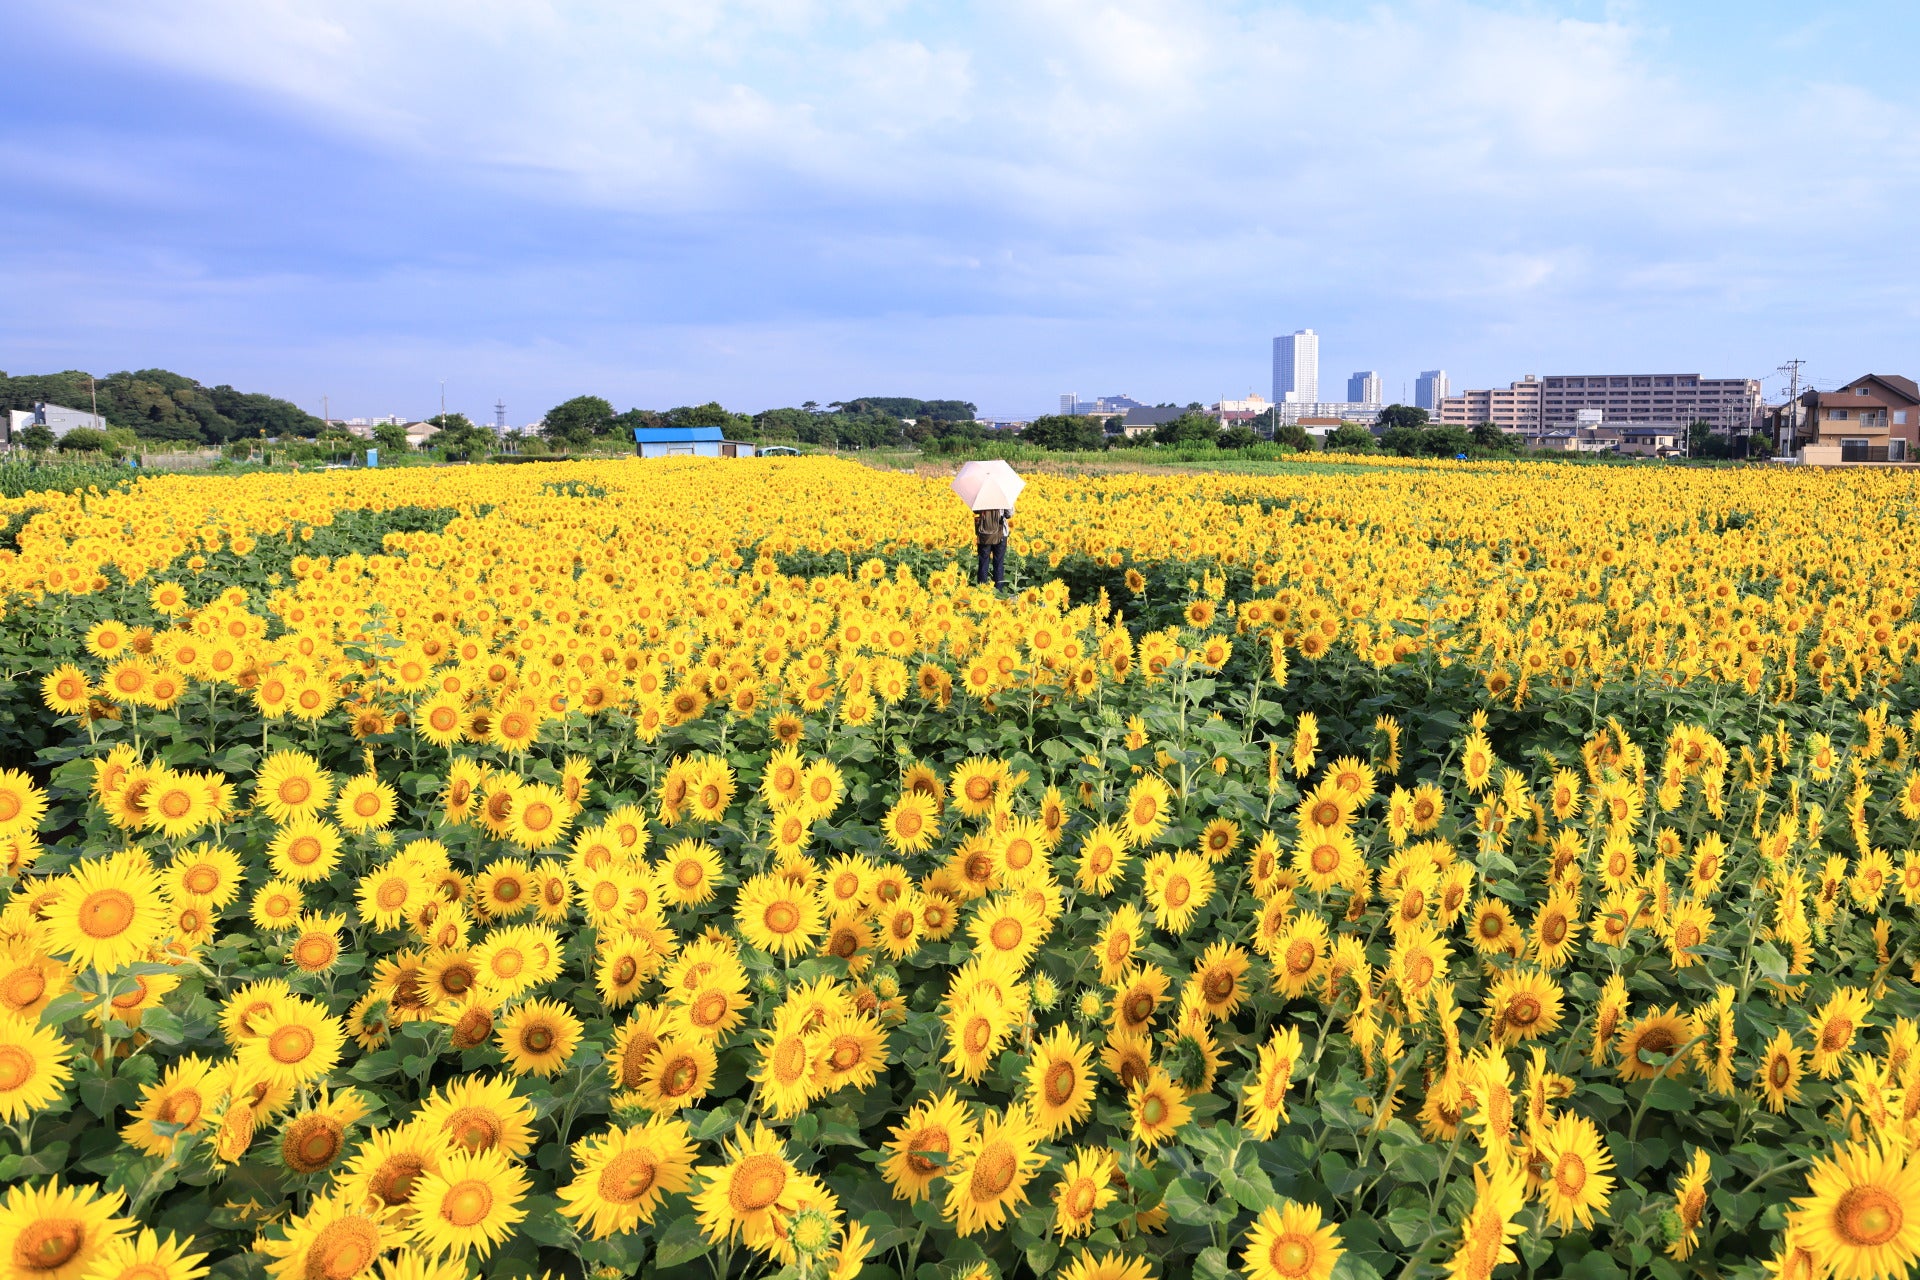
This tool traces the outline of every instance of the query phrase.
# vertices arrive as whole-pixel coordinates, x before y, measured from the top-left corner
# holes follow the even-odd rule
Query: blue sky
[[[1919,374],[1920,112],[1910,86],[1920,7],[1909,3],[1389,3],[1203,4],[1122,0],[622,0],[612,3],[521,0],[12,0],[0,9],[0,45],[11,52],[1,107],[0,370],[164,367],[350,415],[431,413],[445,379],[450,406],[487,418],[497,398],[519,424],[574,393],[654,408],[715,398],[739,410],[873,394],[964,398],[1005,415],[1047,411],[1062,391],[1181,401],[1268,391],[1271,336],[1309,326],[1322,333],[1322,386],[1378,368],[1393,399],[1421,368],[1447,367],[1456,387],[1499,385],[1528,373],[1658,370],[1766,377],[1793,355],[1825,386],[1868,370]]]

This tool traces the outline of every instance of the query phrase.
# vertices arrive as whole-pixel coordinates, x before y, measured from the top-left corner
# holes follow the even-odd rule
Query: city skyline
[[[1380,369],[1385,401],[1403,400],[1411,372],[1444,363],[1457,387],[1495,387],[1551,369],[1677,367],[1766,379],[1788,357],[1806,358],[1803,382],[1832,388],[1866,368],[1903,369],[1920,304],[1888,284],[1914,272],[1906,211],[1920,190],[1920,160],[1893,142],[1920,129],[1920,110],[1895,93],[1920,10],[1844,2],[1811,14],[1777,0],[1656,8],[1582,0],[1263,5],[1068,1],[1053,6],[817,9],[789,4],[675,14],[586,1],[546,11],[343,0],[322,13],[220,0],[17,1],[0,11],[0,38],[18,52],[0,136],[16,179],[0,212],[0,264],[14,305],[0,315],[0,367],[13,373],[163,367],[355,416],[437,410],[439,382],[476,419],[500,397],[532,416],[576,393],[652,407],[717,399],[741,410],[879,394],[967,398],[989,414],[1040,412],[1061,385],[1128,387],[1142,402],[1183,401],[1261,386],[1247,353],[1311,320],[1329,369]],[[1270,77],[1270,65],[1307,61],[1355,84],[1420,83],[1421,93],[1320,94]],[[1763,179],[1761,158],[1786,154],[1846,176],[1846,194]]]

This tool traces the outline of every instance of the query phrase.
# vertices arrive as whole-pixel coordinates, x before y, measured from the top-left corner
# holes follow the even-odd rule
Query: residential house
[[[1920,388],[1913,379],[1898,375],[1867,374],[1834,391],[1809,391],[1802,396],[1799,433],[1796,437],[1800,461],[1818,465],[1920,461]]]
[[[1107,423],[1110,434],[1123,434],[1130,438],[1151,434],[1161,426],[1181,416],[1186,410],[1172,407],[1162,408],[1129,408],[1116,431],[1114,420]]]

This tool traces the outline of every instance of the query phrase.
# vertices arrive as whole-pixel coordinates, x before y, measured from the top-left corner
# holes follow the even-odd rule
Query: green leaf
[[[1685,1084],[1668,1077],[1654,1081],[1648,1088],[1646,1096],[1647,1105],[1655,1109],[1674,1112],[1691,1110],[1695,1105],[1695,1095]]]
[[[710,1251],[711,1247],[699,1229],[696,1218],[691,1214],[675,1219],[662,1231],[656,1245],[655,1266],[663,1268],[679,1265],[700,1257]]]
[[[1161,1203],[1173,1220],[1191,1225],[1207,1225],[1223,1220],[1222,1210],[1209,1202],[1206,1188],[1199,1182],[1191,1178],[1181,1177],[1167,1187]]]
[[[184,1030],[179,1016],[166,1008],[158,1007],[145,1010],[141,1018],[140,1030],[158,1043],[170,1046],[180,1044],[184,1037]]]
[[[1229,1264],[1226,1252],[1217,1246],[1211,1246],[1201,1251],[1195,1261],[1193,1274],[1206,1280],[1226,1280],[1229,1274]]]

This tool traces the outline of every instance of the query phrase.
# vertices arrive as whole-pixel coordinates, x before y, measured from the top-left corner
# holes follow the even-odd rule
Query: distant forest
[[[0,409],[29,409],[42,402],[90,412],[97,394],[98,410],[110,427],[129,429],[144,440],[221,444],[240,437],[314,437],[325,424],[288,401],[262,394],[241,392],[225,384],[209,388],[187,377],[163,369],[115,373],[95,380],[90,390],[88,373],[74,370],[55,374],[12,376],[0,371]]]

